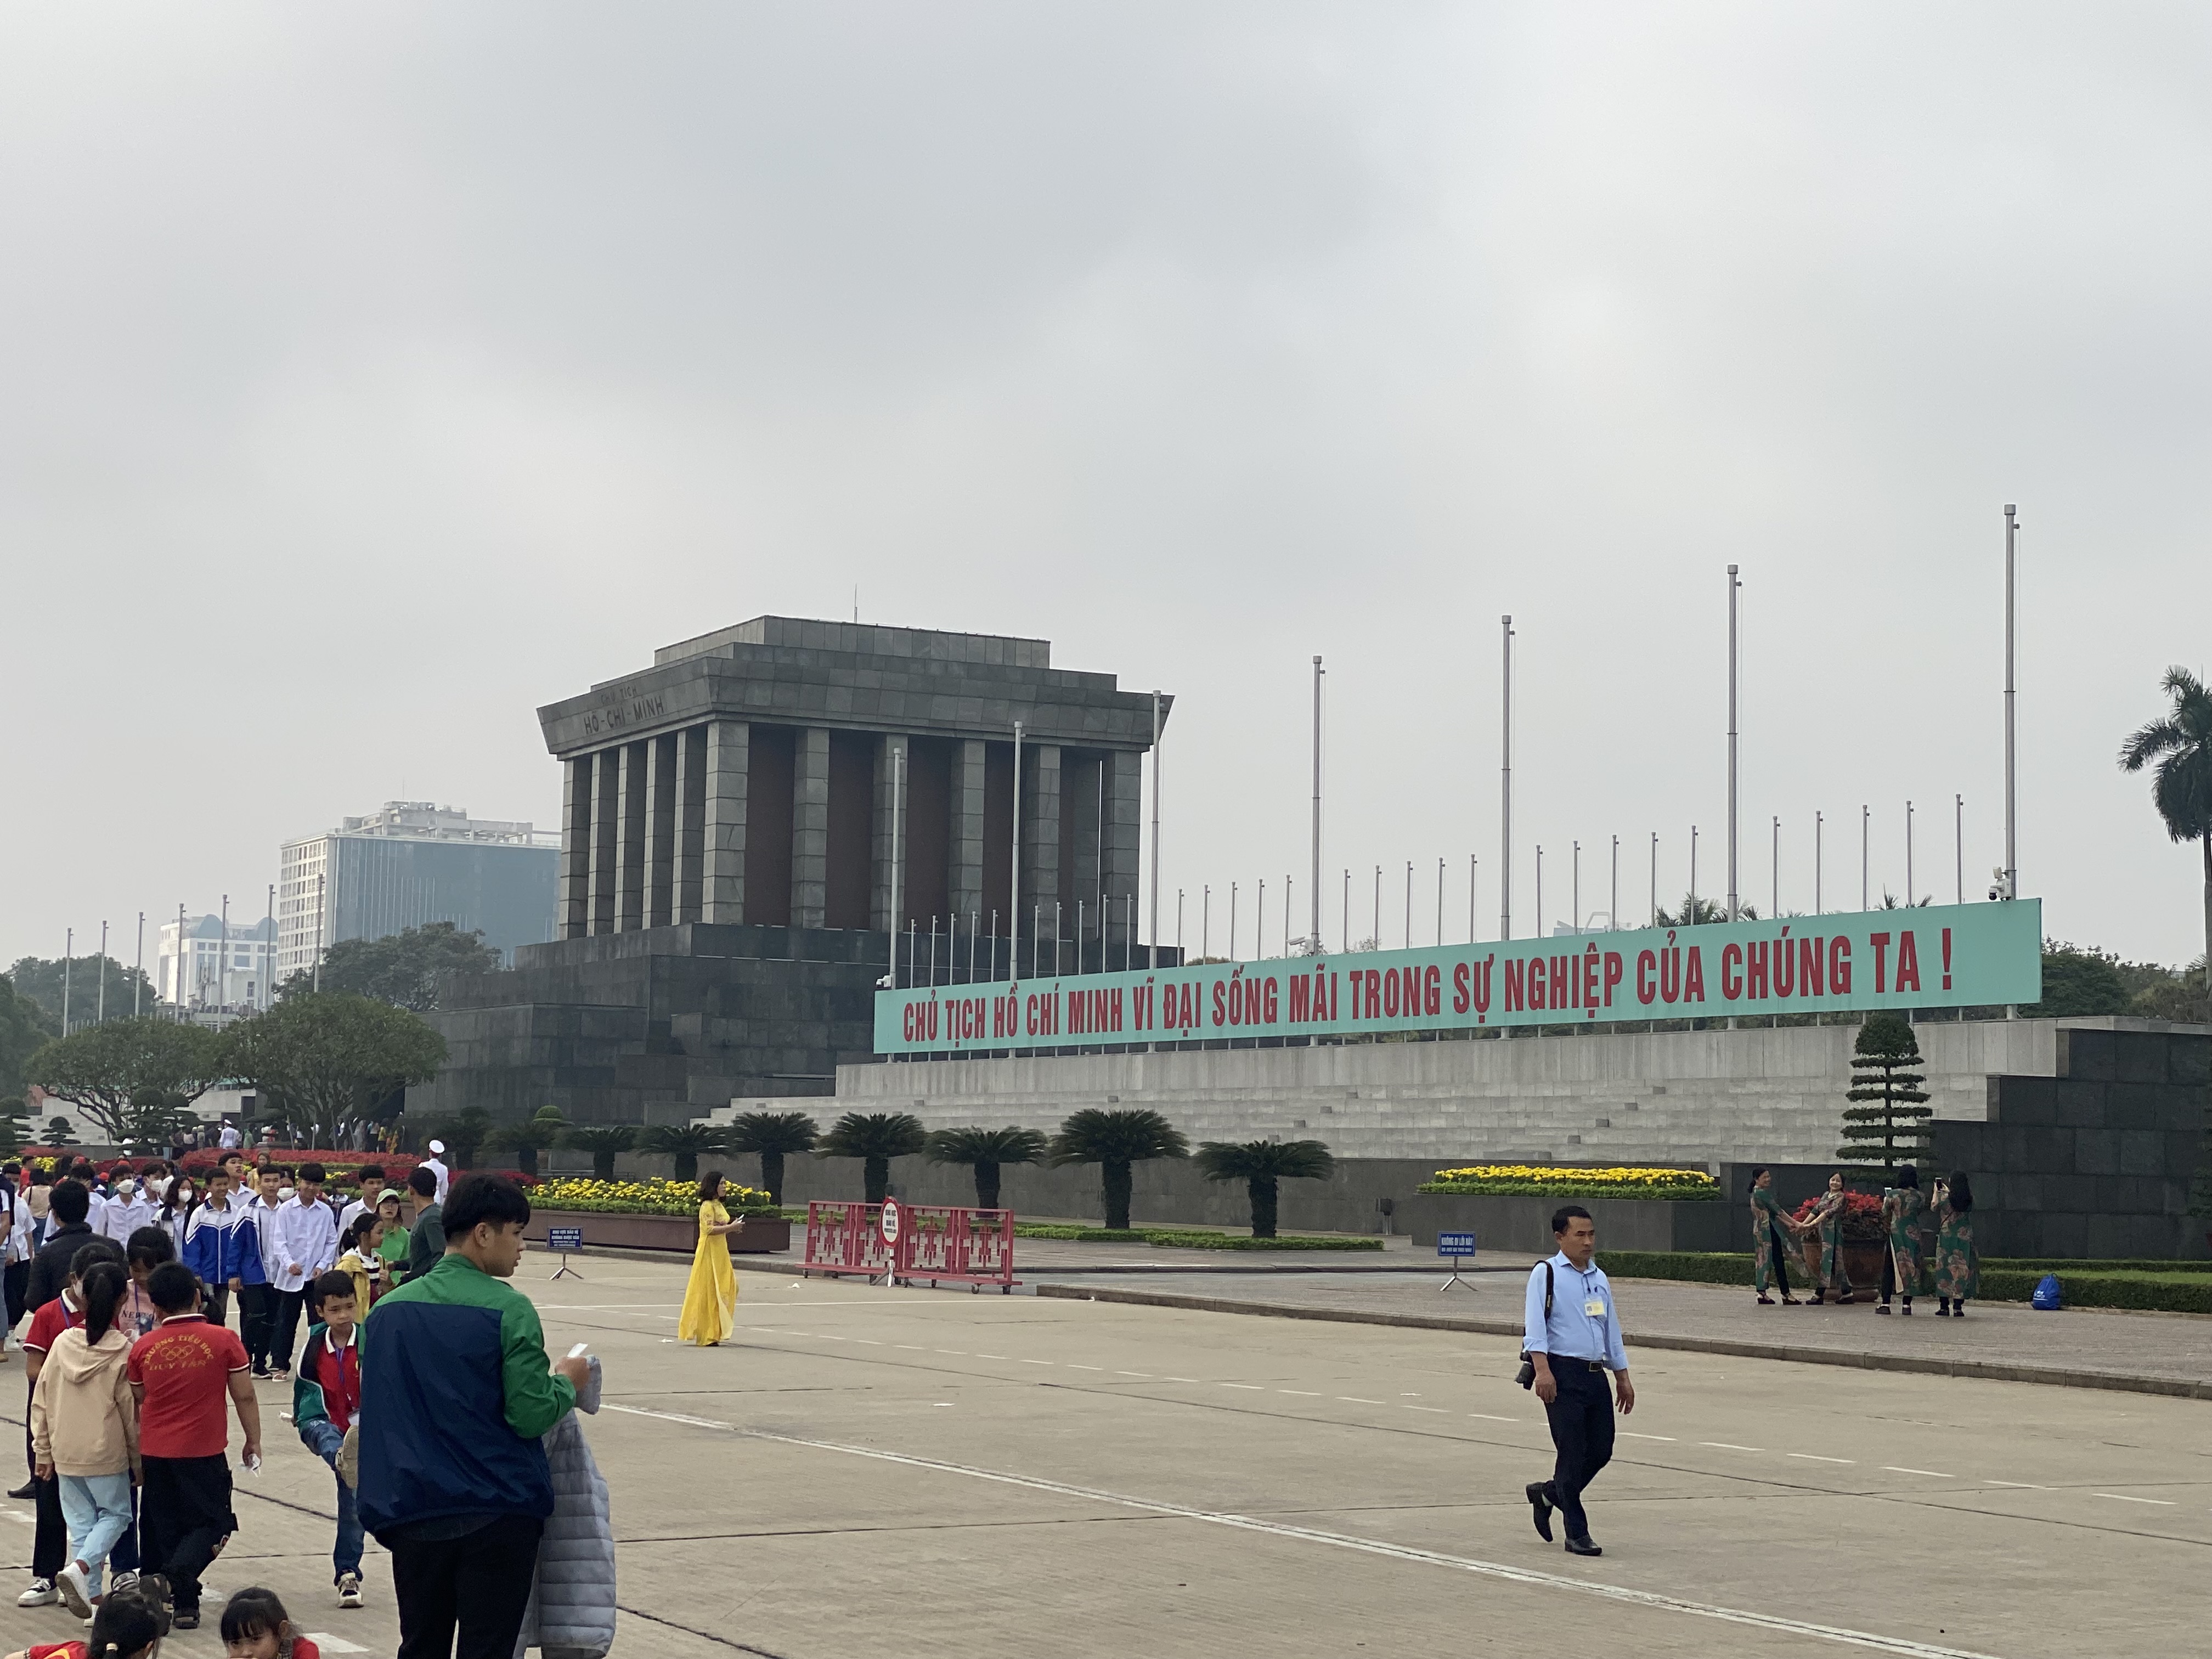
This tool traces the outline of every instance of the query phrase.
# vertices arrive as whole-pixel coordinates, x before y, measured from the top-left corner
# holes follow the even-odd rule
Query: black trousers
[[[1773,1256],[1776,1276],[1780,1291],[1786,1297],[1792,1293],[1789,1273],[1790,1249],[1779,1228],[1770,1227],[1770,1247]]]
[[[390,1550],[401,1633],[398,1659],[512,1659],[531,1589],[544,1522],[534,1516],[505,1516],[459,1539],[419,1541],[396,1535],[379,1540]]]
[[[1614,1449],[1615,1430],[1608,1373],[1591,1370],[1585,1360],[1553,1360],[1551,1368],[1558,1387],[1557,1397],[1545,1407],[1556,1455],[1555,1473],[1547,1494],[1561,1511],[1568,1537],[1588,1537],[1588,1522],[1582,1499],[1583,1492],[1609,1462]]]
[[[28,1260],[7,1265],[0,1276],[0,1284],[4,1284],[4,1304],[8,1328],[11,1330],[22,1318],[26,1311],[25,1303],[32,1263]]]
[[[203,1312],[207,1322],[212,1325],[222,1326],[228,1322],[230,1292],[227,1283],[203,1286],[204,1297]]]
[[[244,1285],[239,1291],[240,1312],[240,1335],[255,1370],[266,1369],[278,1293],[273,1287],[264,1285]]]
[[[307,1289],[297,1291],[283,1291],[273,1293],[276,1304],[268,1346],[269,1364],[271,1370],[289,1370],[301,1313],[310,1294]]]
[[[167,1575],[177,1611],[197,1611],[200,1602],[200,1578],[222,1540],[238,1529],[232,1507],[233,1487],[227,1453],[194,1458],[143,1457],[140,1525],[145,1571]]]

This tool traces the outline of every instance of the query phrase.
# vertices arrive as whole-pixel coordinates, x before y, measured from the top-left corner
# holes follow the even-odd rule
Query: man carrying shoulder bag
[[[1560,1510],[1566,1526],[1565,1550],[1577,1555],[1596,1556],[1603,1553],[1589,1536],[1581,1494],[1611,1458],[1614,1444],[1613,1406],[1625,1416],[1634,1408],[1635,1396],[1609,1283],[1595,1261],[1595,1231],[1587,1209],[1570,1203],[1555,1212],[1552,1226],[1559,1251],[1531,1271],[1525,1303],[1524,1363],[1520,1380],[1543,1402],[1557,1456],[1553,1478],[1526,1486],[1538,1534],[1548,1544],[1552,1540],[1551,1512]],[[1607,1373],[1613,1376],[1613,1397],[1607,1396]]]

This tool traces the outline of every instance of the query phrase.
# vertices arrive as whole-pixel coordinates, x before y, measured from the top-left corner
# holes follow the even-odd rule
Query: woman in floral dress
[[[1820,1249],[1818,1274],[1813,1297],[1815,1305],[1823,1304],[1830,1290],[1835,1291],[1838,1304],[1854,1302],[1853,1286],[1845,1270],[1843,1249],[1843,1232],[1848,1198],[1842,1173],[1832,1174],[1826,1191],[1815,1203],[1804,1221],[1797,1224],[1801,1231],[1817,1233]]]
[[[1972,1239],[1972,1194],[1966,1171],[1954,1171],[1948,1182],[1936,1183],[1935,1210],[1939,1224],[1935,1263],[1936,1290],[1941,1299],[1937,1316],[1964,1316],[1966,1301],[1978,1292],[1978,1261]]]
[[[1780,1206],[1772,1191],[1771,1170],[1764,1167],[1754,1170],[1749,1199],[1753,1233],[1754,1259],[1754,1285],[1757,1304],[1772,1306],[1772,1298],[1767,1294],[1770,1279],[1778,1279],[1784,1304],[1799,1306],[1799,1300],[1790,1293],[1787,1265],[1790,1251],[1784,1237],[1785,1231],[1797,1225]]]
[[[1889,1314],[1892,1282],[1901,1297],[1905,1316],[1911,1314],[1914,1294],[1927,1294],[1930,1285],[1923,1228],[1928,1214],[1928,1198],[1919,1188],[1917,1167],[1907,1164],[1896,1172],[1896,1185],[1884,1190],[1881,1209],[1887,1233],[1887,1263],[1878,1313]]]

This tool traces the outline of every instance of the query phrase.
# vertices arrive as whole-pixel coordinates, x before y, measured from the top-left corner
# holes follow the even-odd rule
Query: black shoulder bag
[[[1532,1389],[1535,1376],[1535,1367],[1525,1347],[1521,1355],[1521,1363],[1516,1379],[1517,1384],[1525,1389]],[[1546,1279],[1544,1312],[1547,1322],[1553,1308],[1553,1278],[1552,1264],[1547,1259],[1543,1264]]]

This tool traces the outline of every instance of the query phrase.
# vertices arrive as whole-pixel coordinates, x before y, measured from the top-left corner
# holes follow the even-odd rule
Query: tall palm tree
[[[680,1182],[697,1180],[698,1161],[701,1155],[724,1152],[726,1149],[726,1131],[721,1127],[696,1122],[680,1125],[650,1126],[639,1135],[635,1143],[638,1150],[671,1155],[674,1160],[673,1178]]]
[[[1218,1182],[1242,1179],[1247,1182],[1253,1237],[1276,1237],[1279,1180],[1285,1179],[1321,1179],[1333,1173],[1334,1161],[1324,1142],[1308,1139],[1287,1142],[1202,1143],[1196,1152],[1196,1164],[1206,1179]]]
[[[1105,1226],[1112,1230],[1128,1230],[1133,1163],[1166,1158],[1182,1158],[1189,1156],[1187,1139],[1160,1114],[1146,1109],[1085,1109],[1069,1115],[1048,1146],[1048,1158],[1054,1166],[1096,1163],[1101,1166]]]
[[[616,1159],[620,1153],[631,1150],[636,1144],[640,1132],[635,1125],[599,1125],[571,1127],[563,1134],[561,1144],[567,1148],[587,1152],[591,1157],[594,1178],[600,1181],[612,1181]]]
[[[787,1155],[814,1150],[821,1135],[814,1118],[801,1111],[781,1113],[757,1111],[737,1115],[729,1127],[727,1146],[733,1153],[753,1153],[760,1158],[763,1183],[773,1203],[780,1206],[782,1202]]]
[[[871,1114],[848,1113],[841,1116],[815,1149],[819,1156],[863,1159],[865,1202],[881,1203],[887,1195],[890,1159],[923,1152],[928,1137],[921,1121],[907,1112]]]
[[[1046,1137],[1036,1130],[1012,1127],[998,1129],[973,1126],[939,1131],[930,1135],[927,1153],[931,1161],[940,1164],[969,1165],[973,1168],[978,1208],[995,1210],[1000,1206],[1000,1171],[1002,1164],[1033,1164],[1042,1161],[1047,1151]]]
[[[2160,687],[2172,699],[2170,712],[2130,734],[2118,757],[2123,770],[2135,773],[2156,762],[2153,799],[2172,841],[2198,840],[2203,855],[2204,915],[2208,962],[2212,963],[2212,688],[2181,666],[2172,666],[2165,674]],[[2212,970],[2207,970],[2207,993],[2212,996]]]

